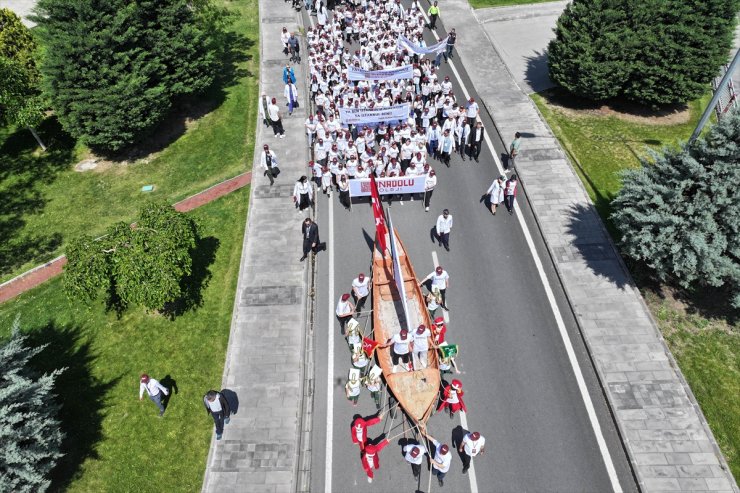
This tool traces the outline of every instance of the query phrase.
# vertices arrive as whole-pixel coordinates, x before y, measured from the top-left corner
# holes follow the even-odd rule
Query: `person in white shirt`
[[[273,151],[269,149],[269,145],[265,144],[263,147],[263,151],[261,154],[261,158],[260,165],[264,172],[263,174],[270,180],[270,185],[272,186],[274,182],[274,178],[277,177],[279,168],[277,167],[278,163],[277,157]]]
[[[424,459],[424,454],[428,453],[423,445],[415,443],[404,445],[403,449],[404,457],[407,462],[411,464],[413,474],[415,479],[419,479],[421,471],[421,465]]]
[[[351,345],[352,359],[353,366],[361,370],[361,373],[368,366],[369,360],[366,354],[362,348],[362,344],[355,344]]]
[[[293,199],[297,212],[299,213],[311,205],[313,198],[313,187],[304,174],[295,184],[293,192]]]
[[[488,189],[486,193],[489,195],[490,209],[492,215],[496,215],[496,210],[498,205],[504,202],[504,189],[505,177],[502,175],[495,179],[494,180]]]
[[[203,402],[207,411],[213,418],[216,428],[216,439],[221,441],[224,425],[229,423],[231,410],[227,399],[220,393],[210,389],[203,397]]]
[[[458,448],[463,464],[463,469],[462,473],[466,474],[470,466],[471,460],[475,456],[479,455],[483,456],[485,452],[485,438],[478,432],[472,432],[465,435]]]
[[[418,327],[413,336],[413,345],[414,367],[422,370],[428,366],[428,352],[429,348],[428,339],[431,335],[431,331],[423,324]]]
[[[432,169],[430,169],[425,180],[425,190],[424,199],[425,211],[428,212],[430,207],[430,202],[432,194],[437,182],[436,172]]]
[[[278,106],[276,98],[272,98],[270,103],[267,108],[269,119],[273,128],[274,134],[276,137],[283,138],[285,137],[285,133],[283,128],[280,111]]]
[[[380,411],[381,407],[381,387],[382,383],[379,375],[373,374],[372,371],[363,379],[365,385],[367,389],[370,393],[375,403],[377,411]],[[382,418],[382,412],[381,415]]]
[[[357,406],[357,404],[361,391],[361,383],[359,373],[359,371],[355,370],[350,370],[349,378],[345,386],[345,392],[348,400],[352,402],[353,406]]]
[[[151,378],[146,374],[142,374],[140,378],[140,386],[139,401],[143,400],[144,391],[146,392],[150,399],[159,409],[159,417],[162,417],[165,411],[162,395],[167,396],[169,395],[169,390],[161,384],[155,379]]]
[[[449,238],[453,221],[453,217],[449,213],[449,209],[444,209],[442,214],[438,217],[435,228],[436,238],[440,246],[444,246],[446,251],[450,251],[449,244]]]
[[[468,123],[472,128],[475,124],[480,111],[478,105],[475,101],[475,99],[471,97],[466,108],[466,117]]]
[[[391,355],[393,366],[392,372],[396,373],[400,361],[405,371],[410,371],[409,365],[411,362],[410,346],[411,342],[407,329],[402,329],[384,344],[377,347],[381,348],[385,348],[392,345]]]
[[[446,310],[449,310],[446,304],[446,290],[449,286],[449,274],[444,270],[442,266],[437,266],[436,269],[420,282],[420,286],[426,287],[429,292],[434,292],[435,289],[439,291],[441,298],[441,302],[440,306]]]
[[[350,293],[344,293],[341,297],[337,304],[335,312],[340,325],[341,335],[344,336],[345,334],[345,327],[347,323],[355,314],[355,308],[351,301],[349,301],[350,297]]]
[[[310,114],[306,120],[304,124],[306,131],[307,139],[309,148],[313,146],[315,135],[316,137],[317,125],[318,123],[313,114]]]
[[[449,453],[449,446],[446,444],[442,444],[433,437],[423,432],[422,432],[427,439],[432,442],[434,449],[434,456],[432,459],[432,472],[438,477],[438,483],[441,488],[444,484],[444,478],[451,466],[452,454]]]
[[[352,295],[355,302],[355,307],[357,314],[360,314],[369,294],[369,286],[370,278],[365,276],[364,273],[359,273],[358,277],[352,281]]]

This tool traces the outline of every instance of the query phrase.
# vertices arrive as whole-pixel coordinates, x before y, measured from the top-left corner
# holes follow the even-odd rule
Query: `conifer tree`
[[[728,60],[737,13],[740,4],[739,0],[574,0],[559,18],[556,29],[556,37],[550,42],[548,54],[551,80],[578,96],[599,101],[619,96],[645,105],[654,106],[686,102],[702,95],[708,88],[709,81],[716,76],[721,65]]]
[[[683,287],[692,288],[729,286],[733,293],[732,305],[740,309],[740,165],[740,110],[726,116],[710,130],[705,139],[700,139],[690,147],[683,145],[680,150],[667,149],[661,154],[653,153],[652,162],[644,159],[639,169],[625,171],[623,178],[623,187],[613,202],[614,212],[611,219],[622,235],[621,246],[625,254],[646,264],[664,281],[676,280]]]
[[[92,147],[115,151],[130,145],[154,129],[167,113],[177,97],[202,91],[212,84],[216,70],[216,47],[213,41],[220,34],[211,30],[213,24],[206,23],[203,11],[211,8],[211,3],[203,0],[192,4],[184,0],[111,0],[104,2],[92,0],[40,0],[37,7],[39,31],[46,47],[46,53],[41,68],[44,78],[44,86],[63,128]]]
[[[47,346],[29,348],[26,344],[27,337],[20,334],[18,318],[16,319],[10,339],[0,347],[0,444],[0,491],[28,493],[45,491],[49,486],[48,474],[62,455],[60,449],[63,437],[57,417],[59,406],[54,402],[53,388],[55,379],[63,369],[39,376],[29,366],[29,361]]]

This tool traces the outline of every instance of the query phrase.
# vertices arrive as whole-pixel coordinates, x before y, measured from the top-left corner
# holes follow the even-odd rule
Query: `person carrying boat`
[[[441,488],[444,484],[444,478],[451,466],[452,454],[449,453],[449,446],[438,441],[433,437],[425,432],[423,432],[424,436],[434,445],[434,455],[431,462],[432,472],[438,477],[438,483]]]
[[[448,385],[444,389],[443,400],[438,407],[437,412],[442,411],[445,407],[449,408],[450,419],[452,419],[455,413],[459,411],[467,412],[467,410],[462,397],[464,393],[462,389],[462,384],[459,380],[455,379]]]
[[[361,391],[360,370],[354,368],[349,370],[349,378],[345,386],[345,391],[347,399],[352,402],[354,407],[356,407]]]
[[[430,315],[430,318],[434,318],[437,310],[440,306],[441,299],[439,295],[439,291],[438,290],[434,292],[430,292],[425,296],[425,300],[427,307],[427,309]]]
[[[361,344],[356,344],[351,347],[352,351],[352,362],[354,367],[360,370],[361,373],[364,373],[368,366],[369,360],[367,356],[363,350]]]
[[[418,362],[418,369],[425,369],[428,365],[428,352],[429,348],[428,339],[431,335],[430,330],[423,324],[421,324],[414,333],[413,338],[413,344],[414,367],[417,368],[417,360]]]
[[[442,376],[446,373],[452,373],[453,366],[456,374],[461,374],[458,368],[454,357],[443,350],[449,344],[445,341],[440,344],[436,346],[439,350],[438,366]]]
[[[378,347],[382,348],[386,348],[392,345],[391,355],[393,366],[393,373],[397,373],[397,368],[399,361],[402,362],[406,372],[410,370],[409,365],[411,361],[410,345],[411,341],[407,329],[401,329],[401,331],[392,337],[384,344]]]
[[[381,409],[381,387],[382,383],[379,374],[373,374],[372,371],[363,379],[365,386],[369,392],[375,403],[377,411]]]
[[[439,345],[445,342],[446,332],[447,329],[443,317],[438,317],[434,319],[434,325],[432,328],[433,339],[435,345]]]
[[[390,443],[387,438],[381,441],[377,444],[367,443],[362,452],[362,465],[368,477],[368,483],[372,483],[374,476],[374,470],[379,469],[379,452]]]
[[[419,479],[421,471],[421,465],[424,459],[424,454],[428,453],[424,445],[413,443],[403,446],[404,457],[407,462],[411,464],[412,471],[415,479]]]
[[[440,306],[449,312],[446,302],[446,290],[449,286],[449,275],[442,266],[437,266],[434,271],[424,278],[419,284],[420,288],[422,286],[426,287],[429,292],[434,292],[435,288],[439,291],[441,299]]]
[[[335,312],[340,325],[341,335],[344,336],[345,334],[345,327],[347,323],[355,314],[355,308],[350,299],[350,293],[344,293],[340,298],[337,304]]]
[[[370,279],[366,277],[364,273],[359,273],[358,277],[353,280],[352,285],[352,294],[355,302],[356,308],[357,313],[360,314],[367,298],[369,294],[369,288],[368,286]]]
[[[359,445],[361,451],[364,450],[367,440],[367,428],[376,424],[380,423],[383,417],[384,413],[381,412],[373,417],[365,419],[358,415],[352,423],[351,430],[351,438],[353,443]]]

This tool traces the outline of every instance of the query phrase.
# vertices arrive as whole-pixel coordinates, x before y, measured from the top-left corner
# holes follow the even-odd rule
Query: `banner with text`
[[[408,102],[403,104],[385,107],[367,108],[340,108],[340,119],[342,124],[346,125],[355,124],[353,125],[370,124],[380,122],[396,121],[401,120],[406,120],[409,116],[410,106]]]
[[[399,35],[397,43],[398,49],[401,50],[405,49],[416,54],[427,54],[440,52],[446,49],[447,38],[445,38],[439,42],[431,46],[424,47],[413,43],[413,42],[403,35]]]
[[[397,194],[424,193],[426,176],[415,176],[411,177],[396,177],[376,178],[377,189],[380,195]],[[371,196],[371,180],[367,178],[349,179],[350,193],[352,197]]]
[[[409,64],[401,67],[385,70],[368,71],[352,66],[348,66],[348,78],[350,81],[371,80],[394,80],[409,79],[413,78],[413,66]]]

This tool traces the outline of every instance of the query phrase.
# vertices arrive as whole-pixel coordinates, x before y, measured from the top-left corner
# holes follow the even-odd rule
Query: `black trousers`
[[[316,247],[313,247],[311,241],[304,238],[303,243],[303,254],[307,256],[309,252],[313,251],[313,253],[316,253]]]
[[[432,189],[425,192],[424,205],[425,207],[429,207],[432,194],[433,194],[433,189]]]
[[[482,145],[482,139],[481,141],[473,142],[471,145],[471,156],[475,159],[477,159],[481,151]]]
[[[463,465],[463,470],[465,471],[469,469],[471,461],[472,458],[464,451],[458,455],[460,455]]]
[[[421,472],[421,464],[417,464],[411,463],[411,466],[414,477],[419,477]]]
[[[283,127],[281,119],[276,120],[278,121],[271,121],[273,129],[275,135],[281,135],[285,133]]]
[[[431,14],[430,17],[430,27],[431,29],[435,29],[436,27],[436,23],[438,16],[437,14]]]
[[[365,297],[358,298],[356,294],[352,290],[352,296],[355,303],[357,313],[361,312],[366,300],[368,296],[363,296]]]
[[[343,316],[341,317],[337,315],[337,319],[340,325],[340,331],[342,336],[346,335],[345,334],[345,328],[347,323],[352,317],[351,315]]]
[[[440,289],[440,294],[442,301],[441,306],[445,308],[446,308],[446,288],[444,289]],[[432,293],[432,283],[431,279],[425,282],[424,285],[430,293],[431,291]]]
[[[411,353],[401,354],[400,355],[391,350],[392,362],[393,366],[398,365],[399,361],[399,360],[404,362],[405,364],[409,364],[411,360]]]

